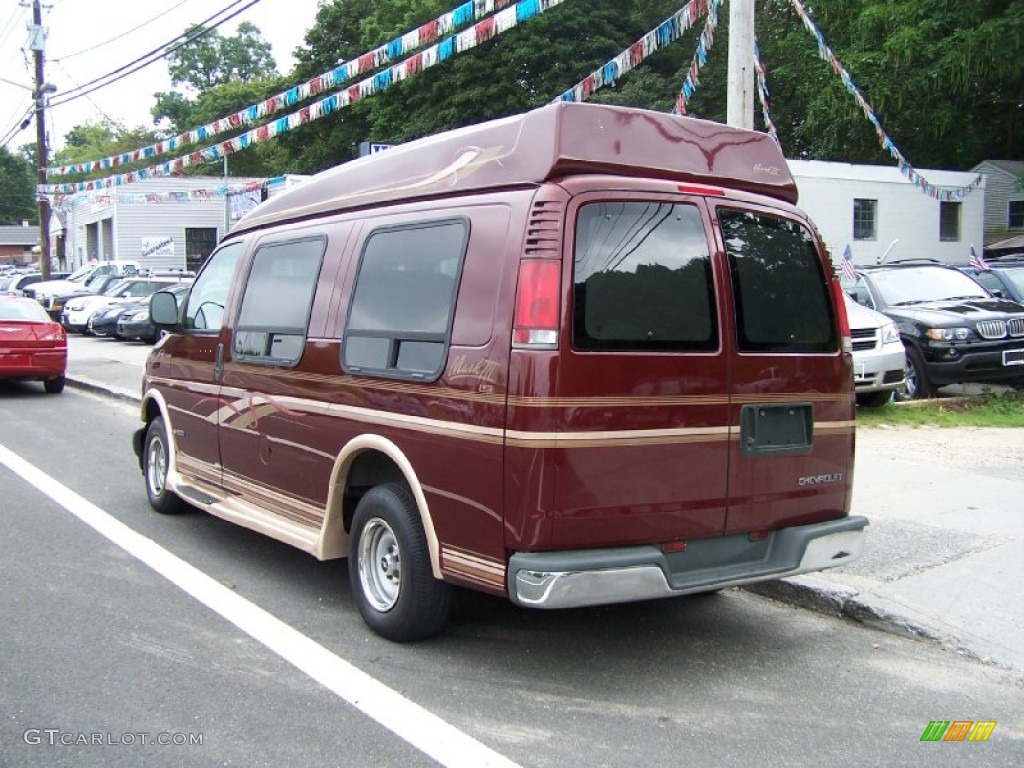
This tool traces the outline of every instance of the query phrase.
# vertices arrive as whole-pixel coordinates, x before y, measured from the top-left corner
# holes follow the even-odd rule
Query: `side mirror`
[[[177,300],[174,294],[165,291],[161,291],[153,294],[150,300],[150,313],[153,324],[158,328],[166,330],[173,330],[178,324],[178,309]]]

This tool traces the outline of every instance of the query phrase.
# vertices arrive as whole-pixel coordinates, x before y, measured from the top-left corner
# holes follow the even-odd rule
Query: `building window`
[[[1020,229],[1024,228],[1024,200],[1014,200],[1008,202],[1008,229]]]
[[[960,240],[960,231],[961,203],[957,202],[940,202],[940,241],[945,242],[955,242]]]
[[[854,199],[853,218],[853,236],[855,240],[875,240],[877,236],[877,200],[867,199]]]
[[[197,273],[217,245],[217,228],[185,228],[186,269]]]

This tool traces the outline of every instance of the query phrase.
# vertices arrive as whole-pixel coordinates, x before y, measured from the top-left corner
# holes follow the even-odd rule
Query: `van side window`
[[[430,380],[436,379],[443,369],[450,335],[457,287],[468,241],[469,221],[458,219],[377,230],[367,238],[361,258],[351,301],[342,348],[342,364],[345,371]]]
[[[235,359],[278,364],[295,364],[302,355],[316,285],[326,244],[326,237],[315,237],[260,246],[255,253],[243,295],[232,348]]]
[[[728,258],[736,307],[737,342],[740,351],[789,353],[832,352],[838,348],[836,324],[831,301],[830,286],[809,231],[796,221],[754,212],[719,208],[718,213]]]
[[[243,251],[243,243],[237,242],[225,246],[211,255],[193,284],[183,315],[183,328],[204,331],[218,331],[222,326],[225,304],[237,262]]]
[[[582,205],[577,218],[574,273],[573,347],[580,350],[652,350],[683,351],[715,350],[718,346],[718,332],[708,245],[700,214],[693,205],[652,202],[604,202]]]

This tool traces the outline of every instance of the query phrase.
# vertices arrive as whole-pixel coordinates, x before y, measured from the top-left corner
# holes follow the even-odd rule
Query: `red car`
[[[67,333],[60,324],[52,321],[44,309],[35,301],[27,298],[0,296],[0,380],[42,380],[47,393],[56,394],[64,390],[67,359]]]

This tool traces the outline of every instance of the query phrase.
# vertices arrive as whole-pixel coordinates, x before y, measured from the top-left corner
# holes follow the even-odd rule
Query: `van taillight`
[[[834,302],[842,340],[842,348],[844,352],[852,353],[852,337],[843,289],[838,278],[833,278],[831,282]]]
[[[557,260],[543,259],[524,259],[520,262],[518,286],[514,315],[512,342],[513,347],[544,348],[556,348],[558,339],[560,276],[561,263]]]

